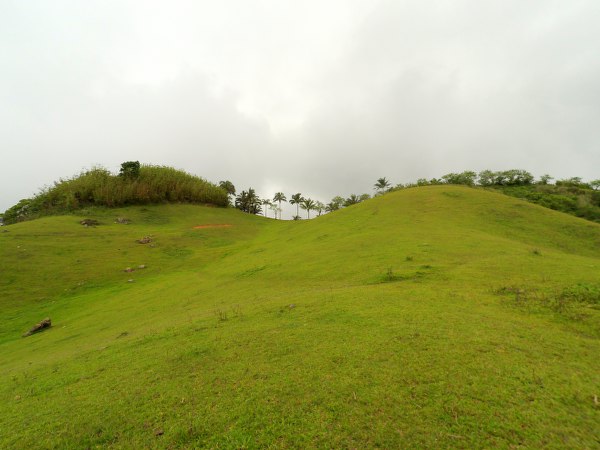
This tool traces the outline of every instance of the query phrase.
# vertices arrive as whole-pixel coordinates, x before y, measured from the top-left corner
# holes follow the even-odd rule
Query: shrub
[[[116,177],[103,167],[95,167],[69,179],[61,179],[51,187],[43,189],[31,199],[25,199],[5,212],[5,220],[7,224],[36,217],[43,215],[71,211],[90,206],[99,206],[116,207],[134,204],[144,204],[170,202],[209,204],[226,207],[228,203],[227,193],[217,186],[203,179],[170,167],[147,165],[140,166],[136,176],[136,170],[132,162],[123,163],[120,175]],[[124,172],[128,175],[123,175],[123,166],[129,167]]]

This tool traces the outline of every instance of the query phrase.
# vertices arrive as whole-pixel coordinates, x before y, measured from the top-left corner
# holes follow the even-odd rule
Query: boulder
[[[96,226],[100,223],[97,220],[88,218],[81,221],[80,220],[80,224],[87,227],[88,226]]]

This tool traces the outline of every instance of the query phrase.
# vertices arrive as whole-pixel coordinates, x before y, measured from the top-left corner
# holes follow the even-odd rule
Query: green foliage
[[[301,194],[302,193],[297,193],[293,195],[292,195],[290,200],[290,204],[294,205],[295,204],[297,208],[296,216],[294,216],[294,220],[298,220],[300,216],[299,215],[299,207],[302,202],[304,199]]]
[[[382,193],[391,186],[391,183],[384,177],[378,179],[374,186],[374,188],[377,192],[381,194]]]
[[[279,219],[281,219],[281,209],[282,211],[281,204],[283,202],[288,200],[283,192],[278,192],[274,195],[273,200],[273,201],[278,202],[278,208],[276,212],[277,213],[278,211],[279,215]]]
[[[560,294],[559,297],[566,300],[581,303],[593,305],[600,305],[600,284],[584,283],[580,283],[564,288]]]
[[[331,212],[336,211],[340,209],[344,206],[345,199],[340,196],[336,196],[325,207],[327,212]]]
[[[121,164],[119,176],[129,179],[137,179],[140,174],[140,170],[141,166],[139,161],[128,161]]]
[[[229,196],[235,196],[236,192],[236,189],[234,185],[231,181],[225,180],[227,181],[220,181],[219,183],[219,187],[224,190],[227,194],[228,202],[230,205],[230,200]]]
[[[135,171],[125,172],[126,175],[113,176],[107,169],[95,167],[69,179],[61,179],[52,186],[44,189],[31,199],[25,199],[7,210],[7,223],[13,223],[46,215],[67,212],[93,206],[116,207],[135,204],[149,204],[167,202],[202,203],[227,206],[227,196],[222,189],[200,178],[170,167],[146,165],[142,165],[137,176],[132,176]]]
[[[243,191],[236,197],[235,202],[235,207],[239,209],[244,212],[252,214],[260,214],[262,211],[262,200],[258,197],[253,188],[249,188],[248,191]]]
[[[585,184],[580,183],[576,186],[571,182],[553,185],[535,184],[520,186],[493,186],[493,188],[507,195],[514,196],[545,207],[590,220],[600,222],[600,192],[587,188]]]
[[[306,198],[301,201],[300,205],[303,209],[307,211],[307,218],[310,219],[310,211],[316,208],[316,202],[309,198]]]
[[[443,181],[448,184],[457,184],[470,186],[474,186],[477,176],[476,172],[471,171],[465,171],[461,173],[450,173],[441,177]]]

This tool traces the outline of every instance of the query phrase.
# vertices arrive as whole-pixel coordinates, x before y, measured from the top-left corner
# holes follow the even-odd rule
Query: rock
[[[132,283],[135,281],[132,279],[128,279],[127,281],[128,283]]]
[[[115,221],[115,223],[120,224],[130,224],[131,221],[129,219],[122,217],[117,217]]]
[[[129,273],[134,271],[134,269],[130,267],[128,267],[124,269],[124,272],[128,272]]]
[[[139,265],[138,268],[139,269],[145,269],[146,267],[146,266],[142,264],[143,265]]]
[[[137,240],[138,243],[143,244],[147,244],[151,242],[152,242],[152,238],[150,236],[146,236],[141,239]]]
[[[38,332],[42,331],[50,327],[51,327],[51,320],[50,318],[46,318],[40,322],[30,329],[27,333],[23,334],[23,337],[26,337]]]
[[[80,224],[86,226],[95,226],[99,225],[99,222],[97,220],[91,219],[85,219],[81,221],[80,220]]]
[[[157,429],[154,431],[154,435],[156,436],[160,436],[164,434],[164,430],[162,429]]]
[[[289,307],[291,309],[293,309],[297,306],[294,304],[290,304]]]

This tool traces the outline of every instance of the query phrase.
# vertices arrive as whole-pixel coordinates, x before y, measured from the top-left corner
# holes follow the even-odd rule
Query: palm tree
[[[314,210],[317,211],[318,215],[319,217],[325,209],[326,209],[324,204],[321,202],[316,200]]]
[[[261,202],[262,205],[265,206],[264,211],[264,216],[267,217],[267,207],[270,207],[272,204],[270,200],[268,199],[262,199]]]
[[[283,192],[277,192],[274,196],[273,201],[277,201],[279,204],[279,219],[281,219],[281,202],[283,201],[287,201],[287,199]]]
[[[291,196],[290,204],[296,204],[297,208],[297,212],[296,216],[299,217],[299,207],[300,203],[304,200],[301,194],[302,193],[297,193]]]
[[[374,186],[374,188],[379,194],[383,193],[383,191],[391,186],[390,182],[384,177],[383,178],[379,178]]]
[[[315,203],[312,199],[308,198],[307,199],[303,199],[300,205],[303,209],[307,210],[307,218],[310,219],[310,211],[314,209],[315,209],[316,204]]]
[[[344,206],[349,206],[360,203],[361,200],[360,197],[355,194],[351,194],[351,196],[347,198],[344,202]]]
[[[250,188],[247,192],[243,191],[236,197],[235,202],[235,207],[245,212],[253,214],[258,214],[262,212],[261,205],[261,201],[259,197],[255,193],[254,189]]]

